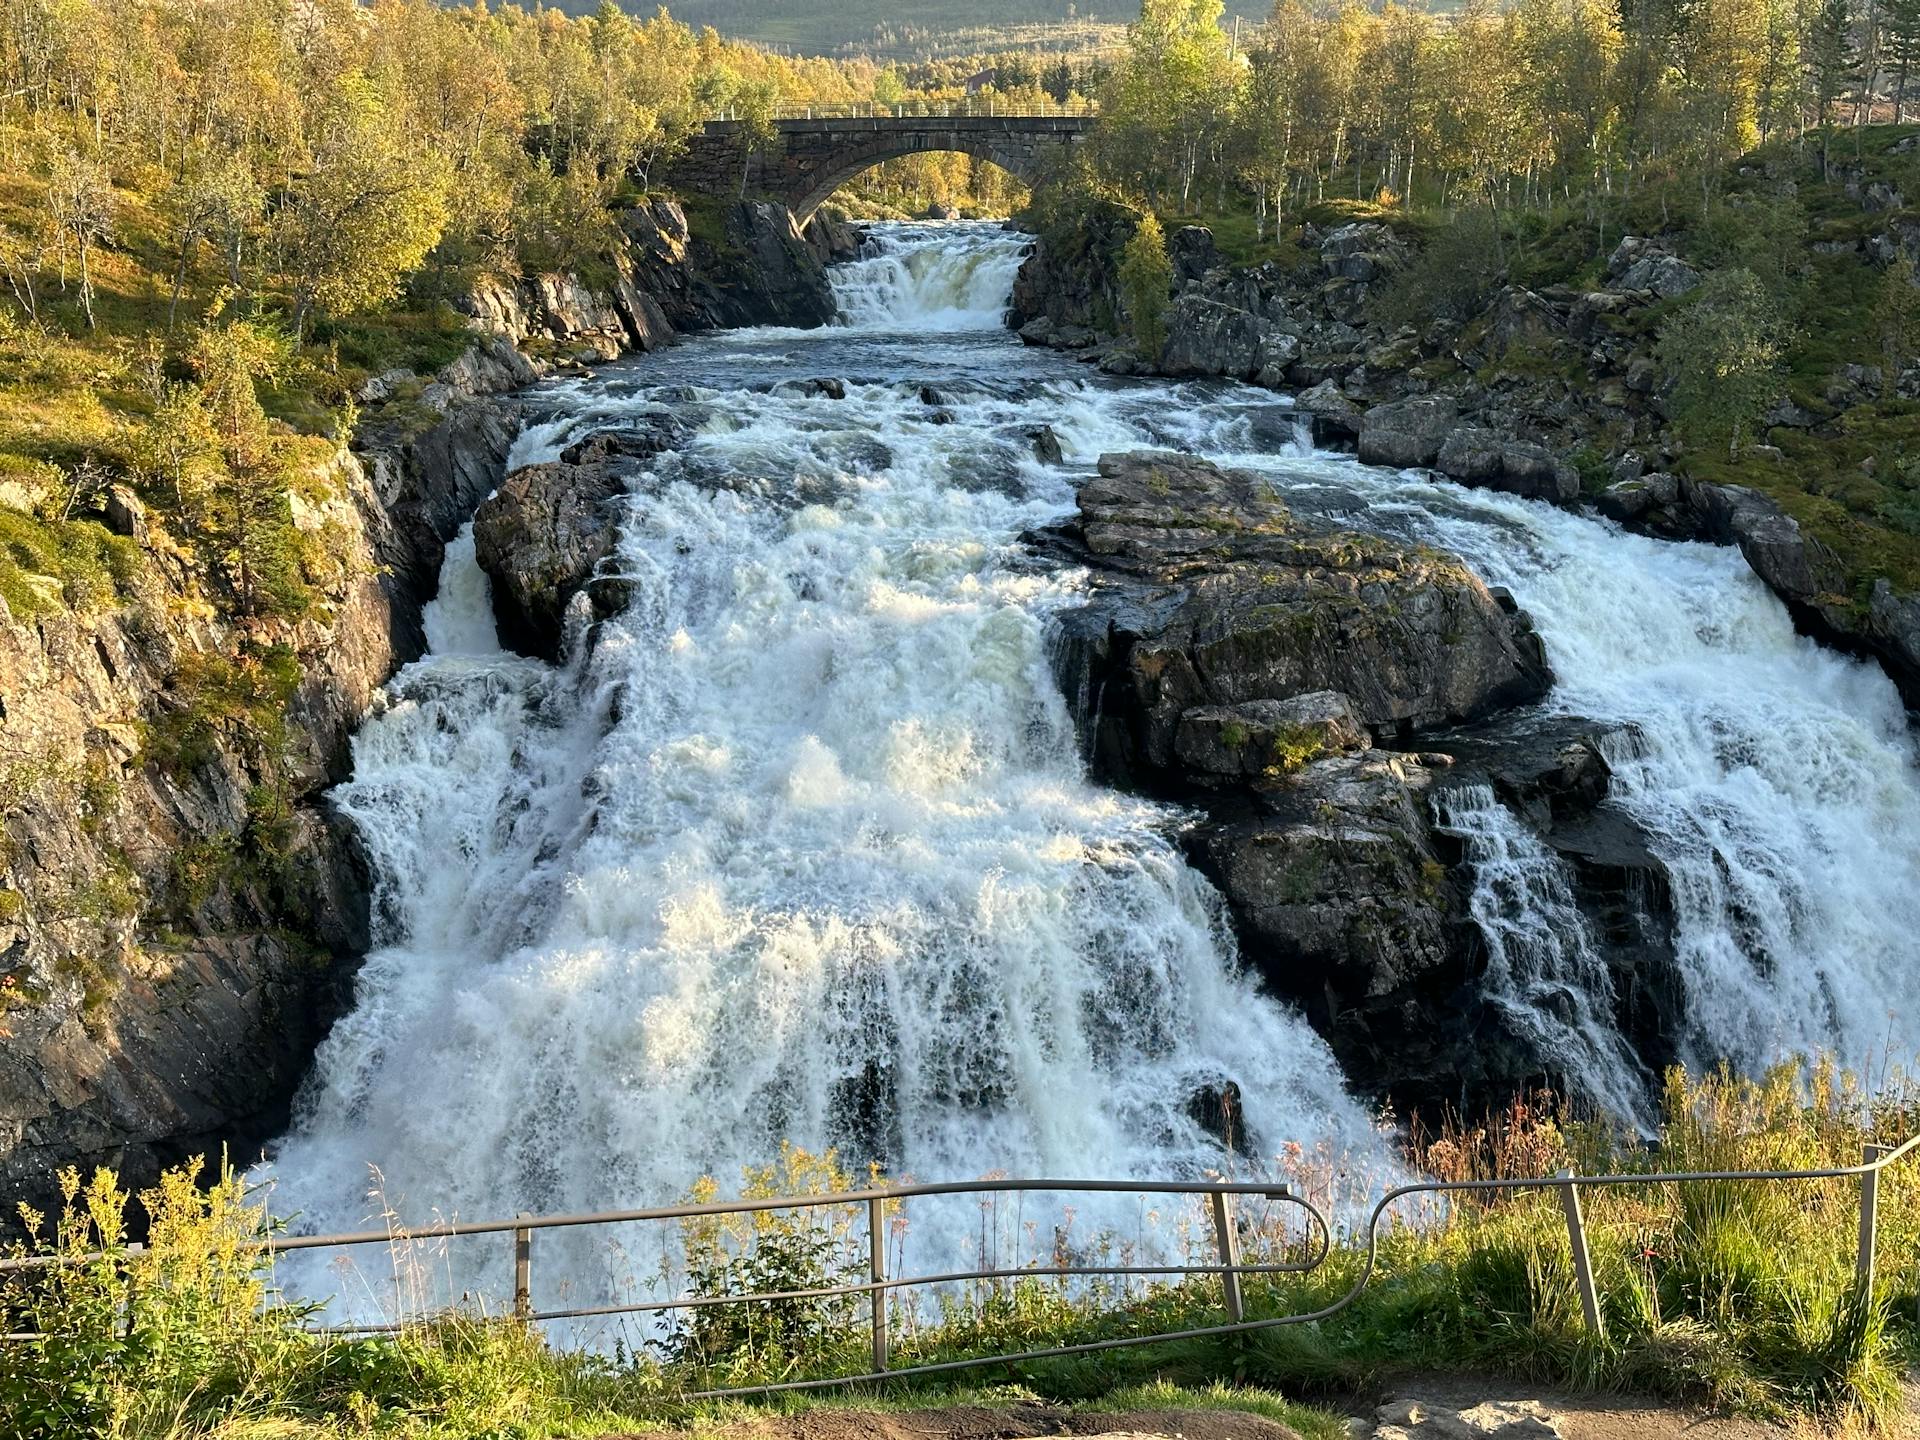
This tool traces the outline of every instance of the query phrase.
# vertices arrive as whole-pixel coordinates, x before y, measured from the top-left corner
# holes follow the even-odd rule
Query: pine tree
[[[1140,353],[1150,360],[1158,357],[1165,340],[1165,317],[1173,275],[1161,225],[1153,214],[1144,214],[1123,251],[1118,277],[1127,305],[1133,335]]]
[[[1810,30],[1807,46],[1808,66],[1814,86],[1815,120],[1821,132],[1821,154],[1823,179],[1827,175],[1829,113],[1832,105],[1858,73],[1858,59],[1849,0],[1824,0]]]
[[[1886,0],[1884,53],[1894,81],[1895,123],[1906,123],[1906,102],[1913,71],[1920,66],[1920,0]]]

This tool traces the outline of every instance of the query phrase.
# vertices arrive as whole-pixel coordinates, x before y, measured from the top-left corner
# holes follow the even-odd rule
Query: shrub
[[[1165,317],[1173,275],[1160,222],[1150,213],[1142,216],[1123,250],[1117,278],[1128,310],[1132,335],[1142,355],[1157,357],[1165,341]]]
[[[1736,268],[1712,272],[1659,332],[1655,355],[1670,379],[1672,419],[1683,435],[1695,444],[1726,443],[1730,455],[1781,392],[1780,362],[1791,333],[1763,284],[1750,270]]]
[[[1422,325],[1436,318],[1465,322],[1483,310],[1500,284],[1504,269],[1504,248],[1497,216],[1489,209],[1475,208],[1459,211],[1450,224],[1436,231],[1415,258],[1377,290],[1373,303],[1376,315],[1389,326]]]

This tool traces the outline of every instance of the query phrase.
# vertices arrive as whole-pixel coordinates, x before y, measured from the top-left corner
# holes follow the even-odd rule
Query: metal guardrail
[[[1508,1190],[1558,1190],[1586,1327],[1598,1338],[1606,1333],[1580,1198],[1581,1189],[1725,1182],[1758,1183],[1858,1179],[1860,1198],[1854,1282],[1867,1295],[1874,1280],[1880,1174],[1920,1147],[1918,1134],[1895,1148],[1866,1144],[1859,1165],[1816,1169],[1580,1174],[1564,1169],[1554,1176],[1411,1182],[1386,1191],[1367,1217],[1364,1268],[1347,1292],[1315,1311],[1248,1320],[1241,1285],[1244,1275],[1311,1273],[1332,1254],[1332,1228],[1323,1210],[1285,1185],[1218,1181],[991,1180],[886,1186],[831,1194],[782,1196],[632,1210],[539,1216],[327,1235],[262,1237],[261,1248],[270,1253],[489,1235],[511,1235],[514,1264],[513,1315],[524,1324],[796,1300],[871,1297],[872,1368],[867,1372],[690,1392],[684,1398],[715,1398],[836,1387],[1255,1331],[1328,1319],[1354,1303],[1377,1269],[1380,1221],[1396,1203],[1414,1194],[1474,1194]],[[533,1236],[539,1231],[598,1225],[696,1220],[774,1211],[865,1206],[869,1279],[856,1283],[783,1291],[728,1294],[540,1311],[532,1306]],[[1216,1259],[1210,1264],[1021,1266],[890,1277],[885,1246],[887,1206],[920,1197],[1027,1192],[1177,1195],[1206,1200]],[[987,1280],[1116,1275],[1221,1277],[1225,1323],[893,1368],[888,1299],[897,1290]],[[1298,1207],[1309,1221],[1307,1258],[1289,1262],[1243,1263],[1234,1201],[1249,1196]],[[29,1257],[0,1262],[2,1272],[108,1258],[97,1252],[83,1257]],[[417,1321],[318,1328],[318,1333],[369,1334],[403,1330]],[[0,1340],[31,1341],[37,1336],[16,1334]]]
[[[1001,96],[976,95],[947,101],[911,100],[889,105],[872,101],[831,102],[776,106],[768,118],[775,121],[847,119],[998,118],[1002,119],[1085,118],[1099,114],[1098,102],[1083,97],[1067,102],[1015,102]],[[736,121],[739,117],[735,106],[707,115],[706,121]]]

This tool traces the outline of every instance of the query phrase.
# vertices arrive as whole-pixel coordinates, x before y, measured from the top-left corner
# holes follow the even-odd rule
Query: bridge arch
[[[878,117],[778,120],[772,142],[749,149],[742,125],[732,121],[711,122],[692,141],[670,177],[681,188],[719,194],[737,192],[745,172],[749,187],[784,201],[802,223],[844,182],[884,161],[930,152],[956,152],[997,165],[1031,187],[1045,181],[1086,134],[1090,122],[1086,117],[1040,116]]]
[[[814,211],[844,184],[885,161],[932,153],[959,153],[994,164],[1031,188],[1045,180],[1048,166],[1036,162],[1035,157],[988,142],[966,140],[950,145],[903,144],[896,140],[883,140],[836,154],[833,160],[809,174],[809,186],[797,196],[783,196],[798,221],[804,224]]]

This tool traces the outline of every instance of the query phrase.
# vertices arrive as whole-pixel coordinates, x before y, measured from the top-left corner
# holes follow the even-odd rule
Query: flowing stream
[[[1240,386],[1112,380],[1014,339],[1000,323],[1023,240],[988,226],[880,227],[865,258],[836,269],[840,327],[714,335],[546,388],[514,462],[542,460],[587,431],[672,412],[696,431],[684,448],[658,457],[623,500],[617,568],[633,599],[565,669],[501,653],[469,537],[450,547],[427,658],[403,672],[355,741],[355,776],[336,796],[363,835],[375,874],[380,938],[270,1166],[277,1208],[311,1231],[358,1229],[386,1206],[410,1221],[670,1203],[708,1174],[727,1192],[785,1141],[883,1158],[890,1172],[931,1180],[988,1174],[1145,1175],[1263,1167],[1290,1139],[1363,1158],[1377,1153],[1372,1125],[1319,1038],[1242,971],[1215,897],[1168,840],[1177,815],[1089,782],[1048,663],[1049,616],[1079,596],[1085,578],[1035,564],[1016,537],[1071,507],[1072,479],[1105,450],[1174,445],[1268,471],[1297,509],[1454,549],[1533,612],[1560,680],[1545,709],[1631,727],[1614,760],[1616,799],[1647,828],[1673,879],[1692,1052],[1751,1067],[1810,1048],[1868,1067],[1920,1044],[1920,785],[1899,701],[1879,672],[1803,641],[1734,551],[1645,540],[1545,506],[1364,467],[1302,446],[1286,399]],[[1636,1082],[1558,861],[1486,795],[1455,792],[1442,811],[1474,861],[1491,988],[1591,1094],[1626,1103]],[[1244,1095],[1250,1156],[1228,1160],[1196,1117],[1195,1097],[1228,1080]],[[1042,423],[1058,432],[1067,466],[1036,462],[1029,434]],[[813,378],[845,380],[845,399],[821,394]]]

